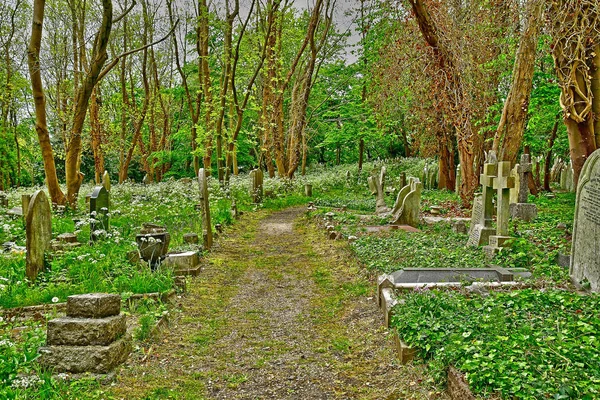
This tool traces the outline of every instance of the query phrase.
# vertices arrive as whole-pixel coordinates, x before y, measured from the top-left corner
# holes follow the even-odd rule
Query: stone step
[[[78,318],[66,317],[54,319],[49,321],[47,327],[47,345],[63,345],[78,346],[95,345],[106,346],[115,341],[125,333],[126,329],[126,316],[122,314],[120,315],[103,318]]]
[[[107,346],[46,346],[39,349],[40,356],[38,360],[41,365],[46,368],[50,368],[55,372],[68,372],[77,373],[88,372],[104,374],[108,373],[113,370],[116,366],[125,362],[132,349],[131,336],[127,334],[125,336]]]
[[[86,294],[69,296],[67,299],[67,316],[71,317],[88,318],[103,318],[120,314],[121,302],[121,298],[118,294],[96,293]]]

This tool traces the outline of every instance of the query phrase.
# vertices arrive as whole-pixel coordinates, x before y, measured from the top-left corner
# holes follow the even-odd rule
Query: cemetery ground
[[[125,305],[142,293],[168,293],[174,286],[174,276],[166,269],[151,273],[147,266],[130,265],[125,254],[134,249],[133,238],[143,221],[165,225],[172,236],[172,247],[179,251],[193,248],[183,242],[183,234],[202,230],[197,216],[198,186],[195,181],[182,180],[154,185],[114,185],[111,194],[111,227],[105,239],[51,256],[51,269],[41,274],[34,286],[24,279],[23,228],[19,218],[3,216],[2,242],[14,241],[18,245],[0,261],[0,304],[3,315],[0,327],[2,397],[24,398],[441,398],[449,365],[463,373],[473,393],[480,398],[598,398],[600,394],[599,332],[598,296],[578,291],[570,284],[568,267],[558,266],[557,259],[570,252],[575,195],[558,191],[555,198],[529,196],[538,208],[538,218],[531,222],[510,221],[511,246],[488,261],[480,248],[466,248],[467,234],[457,232],[442,218],[470,216],[453,193],[423,189],[418,231],[391,230],[387,219],[374,214],[376,202],[366,188],[366,177],[375,165],[368,165],[358,177],[355,166],[321,170],[292,183],[266,179],[263,206],[254,206],[247,192],[247,176],[234,179],[226,192],[210,181],[212,224],[232,225],[216,241],[216,247],[204,256],[201,275],[187,280],[188,292],[169,305],[149,297],[125,308],[135,338],[134,351],[112,386],[89,380],[66,382],[40,370],[35,361],[38,349],[45,341],[45,322],[62,313],[60,306],[23,315],[12,307],[62,303],[69,294],[96,292],[120,293]],[[421,290],[397,293],[400,300],[393,310],[390,329],[386,329],[376,305],[378,275],[404,268],[479,268],[491,265],[523,269],[533,275],[510,288],[473,289],[469,281],[456,288]],[[388,169],[386,204],[392,204],[399,189],[399,175],[420,176],[423,160],[402,160],[385,164]],[[82,215],[54,213],[53,234],[73,231],[74,219],[79,242],[88,243],[89,225]],[[395,359],[393,342],[396,335],[417,351],[417,357],[405,366]],[[155,335],[153,327],[168,309],[170,325]],[[245,214],[238,222],[230,214],[231,198]],[[312,200],[317,208],[305,214],[292,206],[303,205]],[[305,182],[313,184],[313,199],[303,196]],[[8,194],[15,204],[22,191]],[[431,206],[438,206],[439,215],[431,215]]]

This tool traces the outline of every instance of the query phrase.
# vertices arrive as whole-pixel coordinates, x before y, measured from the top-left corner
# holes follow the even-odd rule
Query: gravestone
[[[402,172],[400,175],[400,186],[401,188],[407,185],[407,177],[405,172]]]
[[[141,259],[150,265],[151,271],[155,271],[156,270],[167,253],[170,242],[170,235],[164,226],[150,223],[144,223],[140,232],[140,234],[136,235],[136,241]]]
[[[305,193],[306,197],[312,197],[312,184],[305,184]]]
[[[459,163],[456,168],[455,183],[455,193],[458,195],[460,195],[461,177],[461,167]]]
[[[203,235],[204,250],[209,250],[212,246],[213,240],[211,220],[209,198],[208,186],[206,174],[204,168],[199,170],[198,177],[200,197],[201,212]],[[258,170],[254,170],[260,173],[260,192],[262,192],[262,171]]]
[[[110,177],[107,171],[105,170],[102,177],[102,183],[105,189],[109,192],[110,192],[111,186]]]
[[[376,214],[384,214],[390,211],[385,202],[385,187],[386,167],[382,165],[379,176],[377,176],[376,171],[371,172],[373,173],[368,178],[368,182],[371,193],[376,195]]]
[[[104,186],[96,186],[94,189],[90,197],[90,239],[95,242],[99,237],[108,232],[109,224],[109,193]]]
[[[517,203],[519,203],[519,195],[521,187],[520,178],[519,172],[520,164],[515,164],[514,168],[511,171],[510,176],[514,178],[515,183],[514,187],[510,189],[510,204]]]
[[[560,187],[562,190],[566,190],[567,188],[567,174],[568,166],[566,165],[562,165],[560,173]]]
[[[569,192],[575,192],[574,177],[574,171],[572,166],[572,162],[570,161],[568,166],[566,168],[565,187],[563,188]]]
[[[510,216],[513,218],[518,218],[529,222],[533,220],[537,217],[537,209],[536,205],[528,202],[529,187],[528,184],[532,171],[532,164],[530,161],[530,157],[527,153],[521,156],[520,164],[517,164],[518,179],[515,182],[515,186],[519,185],[517,202],[510,204]]]
[[[27,212],[31,199],[32,195],[27,194],[23,194],[21,197],[22,207],[22,215],[25,220],[26,218]]]
[[[506,246],[506,241],[511,238],[508,236],[509,226],[509,208],[510,188],[514,187],[514,178],[510,176],[510,162],[504,161],[498,163],[497,176],[493,180],[493,188],[497,190],[497,210],[496,235],[489,236],[489,245],[485,246],[484,250],[490,258],[501,249]]]
[[[254,169],[249,173],[250,179],[250,194],[254,203],[256,204],[261,203],[264,195],[263,190],[264,175],[262,169]]]
[[[408,225],[416,228],[419,222],[420,200],[421,199],[422,183],[416,178],[409,178],[409,184],[400,190],[398,197],[394,208],[398,210],[394,215],[393,225]]]
[[[480,176],[480,183],[482,186],[482,192],[480,206],[474,200],[472,215],[471,226],[467,245],[476,247],[488,244],[489,238],[495,231],[492,226],[493,206],[493,194],[494,178],[496,177],[498,169],[498,164],[495,152],[491,151],[486,154],[486,160],[483,172]]]
[[[592,291],[600,292],[600,150],[596,150],[586,160],[581,172],[577,189],[573,230],[570,275],[574,283],[585,287],[589,286]]]
[[[126,316],[120,313],[121,299],[119,294],[95,293],[71,296],[67,297],[67,317],[57,318],[49,321],[47,325],[47,344],[39,349],[40,356],[38,361],[44,368],[50,368],[55,372],[88,373],[105,374],[110,373],[115,367],[126,361],[132,349],[131,336],[127,333]]]
[[[0,206],[6,208],[8,208],[9,204],[8,198],[5,192],[1,191],[0,192]]]
[[[26,275],[30,281],[35,281],[39,272],[44,269],[44,256],[46,251],[49,250],[52,236],[52,232],[51,211],[49,202],[45,193],[40,190],[35,193],[32,197],[27,210],[25,219],[26,225]]]

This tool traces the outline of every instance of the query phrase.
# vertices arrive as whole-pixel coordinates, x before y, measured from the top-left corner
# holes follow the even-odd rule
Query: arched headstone
[[[45,193],[40,190],[35,193],[31,198],[27,210],[23,210],[26,214],[26,247],[27,251],[26,260],[26,275],[32,282],[36,279],[39,272],[44,269],[44,254],[50,247],[50,243],[52,235],[51,210],[49,202]]]

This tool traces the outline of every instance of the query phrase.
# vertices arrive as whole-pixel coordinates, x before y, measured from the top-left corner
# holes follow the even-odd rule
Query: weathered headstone
[[[408,225],[413,227],[417,227],[419,223],[420,199],[421,199],[422,183],[416,178],[409,178],[409,184],[400,190],[397,200],[394,208],[398,211],[393,214],[394,218],[393,225]]]
[[[204,168],[199,170],[198,177],[200,197],[201,213],[203,233],[203,237],[204,249],[207,250],[212,247],[213,240],[211,220],[209,198],[208,186],[206,174]],[[260,190],[262,193],[262,171],[258,170],[254,170],[260,173],[260,181],[261,183]]]
[[[45,193],[40,190],[35,193],[31,198],[26,214],[26,247],[27,251],[26,258],[26,274],[29,280],[34,281],[40,271],[44,269],[44,254],[50,247],[50,243],[52,235],[51,211],[49,202]]]
[[[572,162],[570,161],[568,166],[566,168],[566,175],[565,180],[566,180],[564,189],[570,192],[575,192],[574,177],[574,171],[572,166]]]
[[[368,183],[372,193],[376,195],[376,214],[384,214],[390,211],[385,202],[385,187],[386,167],[382,166],[378,177],[375,170],[368,178]]]
[[[522,154],[520,164],[517,164],[518,179],[515,180],[515,186],[519,185],[517,202],[510,204],[510,216],[513,218],[518,218],[527,221],[531,221],[537,217],[537,209],[536,205],[528,202],[529,187],[528,184],[532,171],[532,164],[528,154]]]
[[[254,203],[256,204],[261,203],[264,195],[263,188],[264,175],[262,169],[255,169],[250,172],[250,194]]]
[[[600,150],[596,150],[587,159],[580,174],[577,189],[574,220],[572,242],[570,276],[575,283],[584,287],[588,286],[592,291],[599,292],[600,288]]]
[[[94,189],[90,197],[90,239],[95,242],[99,237],[108,232],[109,224],[109,193],[104,186],[96,186]]]
[[[312,197],[312,184],[305,184],[305,195],[308,197]]]
[[[126,316],[120,313],[120,295],[114,294],[95,293],[82,295],[68,296],[67,301],[67,316],[50,320],[47,326],[47,345],[39,349],[39,363],[46,368],[50,368],[55,372],[59,372],[107,374],[127,359],[132,349],[131,336],[127,333]]]
[[[8,208],[9,204],[8,198],[5,192],[1,191],[0,192],[0,206],[6,208]]]
[[[514,168],[511,171],[510,176],[514,178],[515,182],[515,183],[514,187],[510,189],[510,204],[517,203],[519,202],[519,195],[521,187],[520,178],[519,172],[520,164],[515,164]]]
[[[493,188],[497,190],[497,211],[496,234],[489,237],[489,245],[485,246],[484,250],[488,256],[492,256],[502,248],[505,247],[505,243],[510,237],[508,235],[509,229],[509,206],[510,188],[514,186],[514,178],[510,176],[510,162],[504,161],[498,163],[498,171],[497,175],[493,180]]]
[[[487,157],[483,172],[480,176],[480,182],[482,186],[482,193],[480,207],[475,201],[473,207],[471,224],[469,237],[467,245],[476,247],[488,244],[489,238],[495,231],[492,226],[493,206],[493,192],[494,180],[498,171],[498,165],[496,155],[492,150],[487,155]]]
[[[111,186],[110,177],[107,171],[105,170],[102,177],[102,184],[107,191],[110,192]]]

